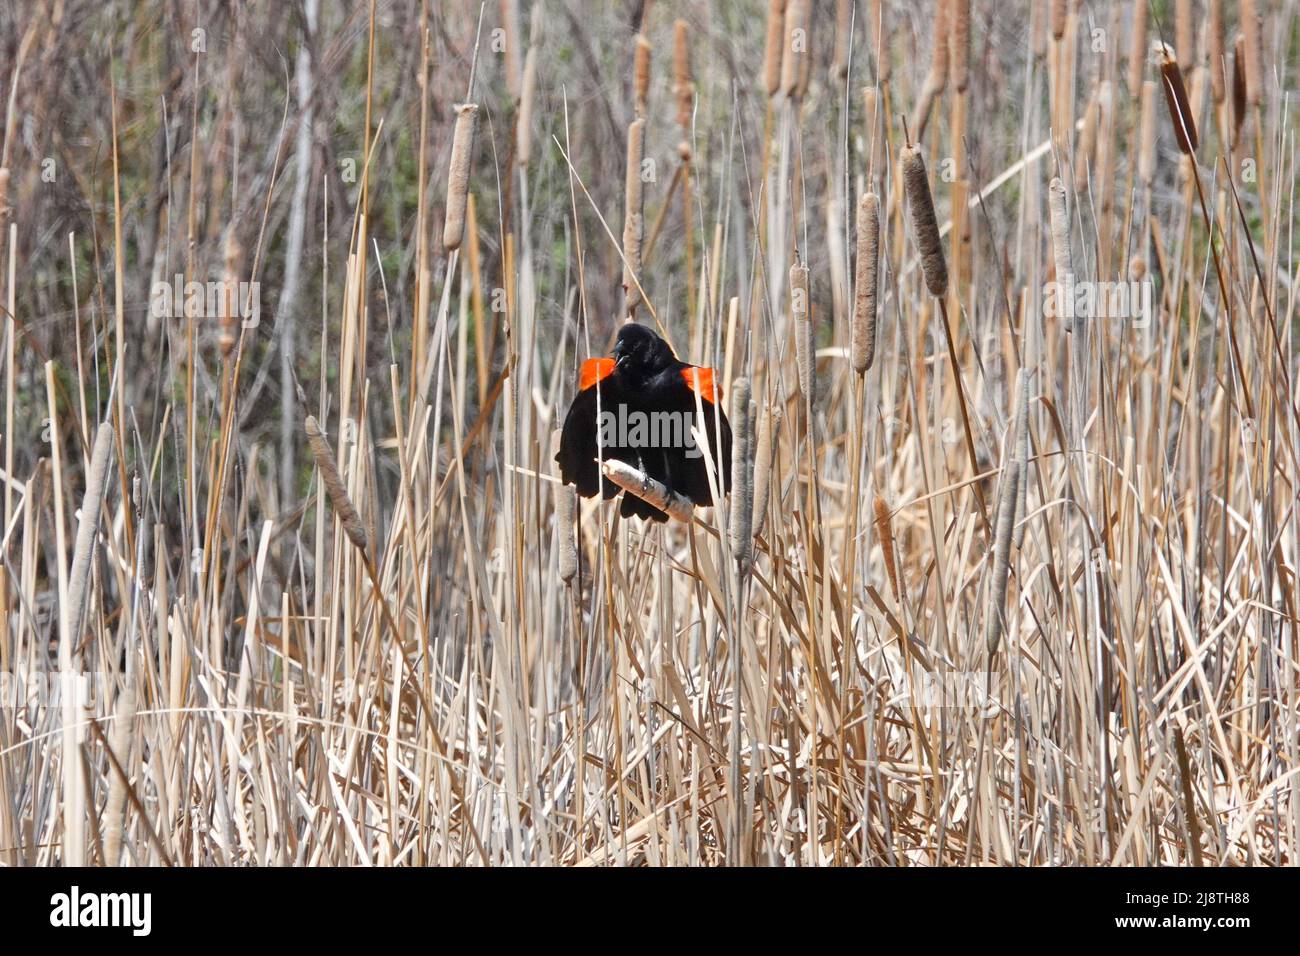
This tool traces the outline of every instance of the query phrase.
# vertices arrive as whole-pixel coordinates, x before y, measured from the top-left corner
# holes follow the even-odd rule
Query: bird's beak
[[[630,360],[630,355],[616,353],[616,368],[623,368]]]

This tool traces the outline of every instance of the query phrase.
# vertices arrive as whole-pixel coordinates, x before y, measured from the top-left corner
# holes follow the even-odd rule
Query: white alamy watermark
[[[1123,281],[1100,281],[1078,280],[1068,274],[1063,282],[1053,281],[1046,283],[1043,289],[1043,313],[1046,317],[1070,320],[1075,318],[1107,320],[1129,320],[1134,328],[1146,328],[1153,318],[1154,283],[1151,278]]]
[[[148,936],[151,931],[151,894],[146,892],[121,893],[91,892],[82,893],[77,885],[72,885],[69,892],[53,894],[51,898],[50,926],[64,928],[91,927],[128,927],[136,937]]]
[[[988,675],[981,671],[949,671],[945,672],[923,672],[917,677],[905,677],[899,704],[910,709],[925,711],[952,709],[970,710],[979,713],[987,712],[996,703],[990,698]]]
[[[661,448],[684,449],[686,458],[698,458],[703,453],[697,444],[692,430],[693,414],[689,412],[658,411],[649,413],[629,409],[627,405],[620,403],[613,409],[602,409],[599,418],[599,441],[602,447],[647,448]]]
[[[225,319],[239,319],[243,328],[256,328],[260,321],[260,281],[217,280],[185,282],[182,274],[176,274],[171,282],[161,281],[152,284],[150,299],[151,315],[158,318]]]

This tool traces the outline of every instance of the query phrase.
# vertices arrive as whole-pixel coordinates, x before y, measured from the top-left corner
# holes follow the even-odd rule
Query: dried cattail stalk
[[[808,39],[807,16],[808,0],[787,0],[785,10],[785,39],[782,53],[781,88],[785,95],[792,98],[797,95],[804,61],[809,54],[807,49]]]
[[[1161,74],[1167,104],[1172,118],[1176,138],[1181,151],[1188,156],[1193,154],[1199,143],[1193,115],[1181,71],[1177,62],[1166,54],[1162,59]]]
[[[675,492],[670,491],[666,486],[634,467],[617,459],[609,458],[602,463],[601,468],[603,475],[619,487],[683,522],[690,522],[693,510],[693,502]]]
[[[645,119],[637,119],[630,124],[628,130],[625,187],[625,213],[623,235],[624,266],[623,283],[627,313],[631,315],[641,299],[637,281],[641,268],[641,249],[644,229],[643,216],[643,188],[641,169],[644,156],[644,141]]]
[[[970,0],[948,0],[951,4],[952,27],[950,37],[950,51],[952,76],[955,89],[959,92],[963,92],[967,89],[969,78],[970,30]]]
[[[995,654],[1002,634],[1011,549],[1020,473],[1020,462],[1012,457],[1004,467],[1001,493],[998,504],[992,567],[992,577],[989,589],[985,628],[985,645],[990,658]]]
[[[879,257],[879,198],[874,192],[867,192],[860,197],[857,212],[857,250],[854,309],[851,337],[851,360],[853,368],[861,376],[872,366],[875,350]]]
[[[1223,8],[1223,0],[1210,0],[1209,9],[1208,42],[1209,69],[1213,99],[1216,104],[1222,104],[1226,96],[1226,86],[1225,61],[1226,53]]]
[[[1154,175],[1156,160],[1156,121],[1155,110],[1156,96],[1158,91],[1156,81],[1146,80],[1143,84],[1141,100],[1139,170],[1139,178],[1143,185],[1150,187]]]
[[[10,178],[10,170],[6,167],[0,169],[0,227],[2,227],[9,211],[7,200]]]
[[[1051,0],[1051,32],[1054,39],[1060,41],[1064,36],[1068,18],[1068,5],[1067,0]]]
[[[1148,54],[1146,0],[1133,0],[1133,22],[1130,36],[1129,69],[1127,79],[1130,92],[1136,98],[1140,93]]]
[[[328,496],[346,535],[358,549],[365,551],[368,546],[369,535],[364,524],[347,491],[345,483],[335,463],[334,455],[328,441],[313,416],[306,416],[305,429],[311,451],[322,478]]]
[[[531,45],[525,57],[520,98],[520,103],[517,118],[516,153],[518,165],[526,167],[531,160],[532,142],[532,122],[533,108],[536,91],[536,48]]]
[[[936,216],[923,157],[918,145],[907,145],[902,152],[902,165],[905,191],[911,216],[914,238],[920,253],[923,273],[927,287],[931,295],[941,298],[946,293],[948,280],[946,263],[939,233]]]
[[[455,107],[456,116],[447,185],[446,218],[443,239],[445,248],[449,251],[458,249],[463,237],[468,189],[469,168],[473,146],[478,105],[466,102]]]
[[[896,601],[900,599],[900,591],[895,556],[894,540],[892,530],[890,509],[882,497],[876,496],[873,503],[875,525],[892,593]]]
[[[1129,266],[1129,280],[1138,282],[1142,281],[1146,274],[1147,268],[1145,260],[1139,256],[1135,256],[1131,258]]]
[[[576,489],[557,482],[555,486],[554,508],[558,542],[558,569],[561,579],[567,584],[573,580],[577,571],[577,559],[575,515],[576,511]],[[552,434],[552,446],[554,452],[558,452],[563,429],[556,428]],[[559,470],[558,463],[554,470],[558,477]]]
[[[1067,332],[1073,331],[1073,274],[1066,189],[1060,177],[1054,177],[1049,185],[1049,215],[1055,271],[1056,293],[1056,316],[1062,321]]]
[[[1242,34],[1245,44],[1245,80],[1248,103],[1256,107],[1262,105],[1263,87],[1261,25],[1259,13],[1255,0],[1241,0],[1239,10]]]
[[[522,33],[519,0],[501,0],[501,10],[502,22],[506,32],[505,41],[504,60],[507,88],[512,98],[518,102],[522,91],[522,68],[521,53],[524,41]]]
[[[775,96],[781,89],[781,38],[785,36],[785,0],[767,0],[767,42],[763,49],[763,89],[767,90],[767,96]]]
[[[809,297],[809,270],[806,265],[796,262],[790,267],[789,276],[792,315],[795,321],[796,352],[800,389],[809,405],[813,404],[815,397],[815,361],[813,353],[813,337]]]
[[[732,386],[730,418],[733,430],[731,495],[732,501],[729,530],[733,556],[740,566],[747,566],[752,558],[754,489],[753,484],[753,436],[750,385],[745,377],[734,379]]]
[[[754,505],[755,515],[752,534],[756,537],[762,532],[767,515],[770,480],[773,464],[774,447],[778,437],[783,414],[780,407],[770,407],[765,404],[758,421],[757,445],[754,462]]]
[[[635,43],[634,64],[634,102],[636,117],[641,118],[645,116],[649,89],[652,46],[643,34],[637,34]]]
[[[1197,62],[1197,53],[1195,45],[1195,29],[1193,18],[1192,0],[1176,0],[1175,9],[1175,48],[1180,65],[1189,70]]]
[[[106,482],[114,441],[114,433],[108,422],[98,425],[90,461],[86,470],[86,486],[81,507],[67,593],[69,631],[67,637],[70,646],[75,646],[80,641],[86,614],[85,605],[91,565],[97,535],[100,513],[105,494]]]
[[[674,89],[677,105],[677,123],[685,130],[689,130],[694,106],[694,87],[689,50],[689,25],[686,20],[679,19],[674,22],[674,50],[673,54],[674,74]]]

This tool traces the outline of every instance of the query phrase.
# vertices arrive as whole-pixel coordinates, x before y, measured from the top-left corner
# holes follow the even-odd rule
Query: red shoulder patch
[[[715,370],[707,367],[689,366],[681,370],[681,375],[688,388],[698,392],[703,400],[716,403],[721,399],[721,391],[715,383]]]
[[[584,361],[580,367],[579,384],[579,391],[583,391],[595,385],[613,372],[615,368],[615,360],[611,358],[592,358]]]

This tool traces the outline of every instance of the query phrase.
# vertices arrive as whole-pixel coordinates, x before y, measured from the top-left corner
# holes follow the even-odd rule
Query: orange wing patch
[[[615,368],[615,360],[611,358],[594,358],[583,361],[580,370],[579,391],[583,391],[595,385],[613,372]]]
[[[715,373],[714,369],[706,367],[689,366],[682,370],[681,374],[688,388],[699,392],[703,400],[716,403],[721,399],[721,392],[715,383]]]

